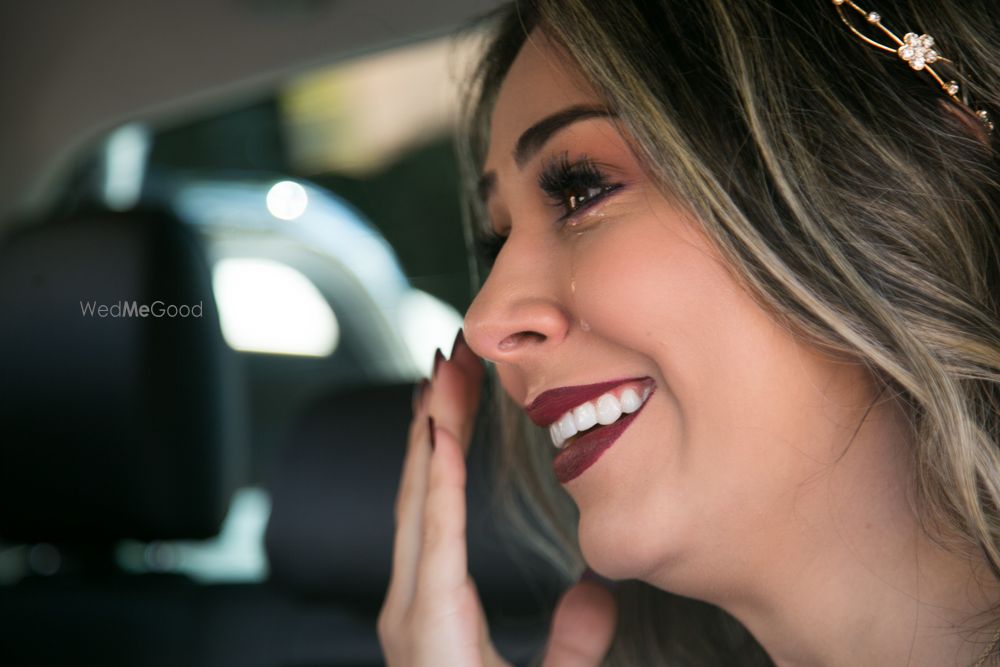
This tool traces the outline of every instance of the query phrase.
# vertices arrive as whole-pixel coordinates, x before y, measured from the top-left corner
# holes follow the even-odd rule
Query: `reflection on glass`
[[[266,204],[269,212],[275,217],[282,220],[291,221],[295,220],[302,216],[308,205],[308,196],[304,187],[296,182],[285,180],[277,183],[271,187],[266,196]]]
[[[103,163],[104,168],[103,193],[104,202],[110,210],[122,211],[130,209],[138,203],[142,190],[147,156],[151,145],[151,138],[148,128],[135,122],[120,127],[110,134],[104,146]]]
[[[330,356],[339,342],[340,329],[335,316],[327,301],[312,282],[298,270],[274,260],[255,258],[229,258],[219,260],[213,267],[213,288],[218,306],[222,334],[230,348],[242,351],[317,357]]]

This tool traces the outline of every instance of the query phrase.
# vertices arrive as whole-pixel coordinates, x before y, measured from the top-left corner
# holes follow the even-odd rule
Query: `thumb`
[[[587,576],[564,593],[556,608],[545,657],[541,667],[596,667],[601,664],[611,645],[617,622],[617,604],[613,595],[606,587]]]

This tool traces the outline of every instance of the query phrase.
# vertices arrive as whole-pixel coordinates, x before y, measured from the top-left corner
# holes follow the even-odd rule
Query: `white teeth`
[[[642,402],[637,393],[631,388],[627,388],[622,394],[620,400],[623,412],[629,414],[633,413],[641,407]]]
[[[557,423],[560,436],[564,441],[574,435],[578,432],[576,428],[574,419],[572,413],[566,413]]]
[[[602,394],[595,402],[588,401],[567,412],[556,422],[549,426],[550,436],[556,448],[562,449],[566,446],[567,440],[578,433],[589,429],[598,424],[607,425],[614,423],[624,414],[630,414],[636,412],[648,398],[653,388],[647,385],[643,390],[641,396],[631,387],[624,390],[618,399],[611,393]]]
[[[576,431],[581,432],[590,428],[598,423],[596,408],[593,403],[587,402],[576,408],[572,411],[575,423]]]
[[[597,420],[599,424],[606,425],[611,424],[621,416],[622,412],[622,408],[617,398],[610,394],[604,394],[597,400]]]

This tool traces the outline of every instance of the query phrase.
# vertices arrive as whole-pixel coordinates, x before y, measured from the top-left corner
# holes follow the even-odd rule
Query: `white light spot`
[[[173,545],[179,561],[172,571],[186,573],[198,581],[205,583],[263,581],[268,575],[268,565],[264,549],[264,535],[271,508],[270,496],[263,489],[252,487],[238,489],[233,498],[229,511],[218,536],[212,540],[200,543],[180,542]]]
[[[278,182],[271,187],[266,196],[266,204],[269,212],[275,217],[282,220],[292,221],[302,216],[308,205],[308,195],[304,187],[298,183],[286,180]]]
[[[112,210],[123,211],[130,209],[138,203],[141,195],[148,153],[151,145],[150,133],[146,127],[136,124],[128,124],[118,128],[109,136],[105,146],[105,168],[103,188],[103,194],[106,205]]]
[[[230,347],[240,351],[322,357],[332,354],[339,341],[339,325],[327,301],[312,282],[298,270],[273,260],[257,258],[229,258],[218,261],[213,268],[213,288],[217,303],[223,336]]]

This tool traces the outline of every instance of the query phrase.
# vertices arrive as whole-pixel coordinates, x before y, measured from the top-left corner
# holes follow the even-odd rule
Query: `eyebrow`
[[[521,168],[542,148],[549,139],[559,131],[571,124],[595,117],[613,117],[613,113],[604,106],[575,105],[549,115],[531,126],[523,132],[516,143],[513,156],[516,165]],[[480,177],[477,189],[481,201],[485,202],[492,194],[496,187],[497,177],[495,171],[488,171]]]

